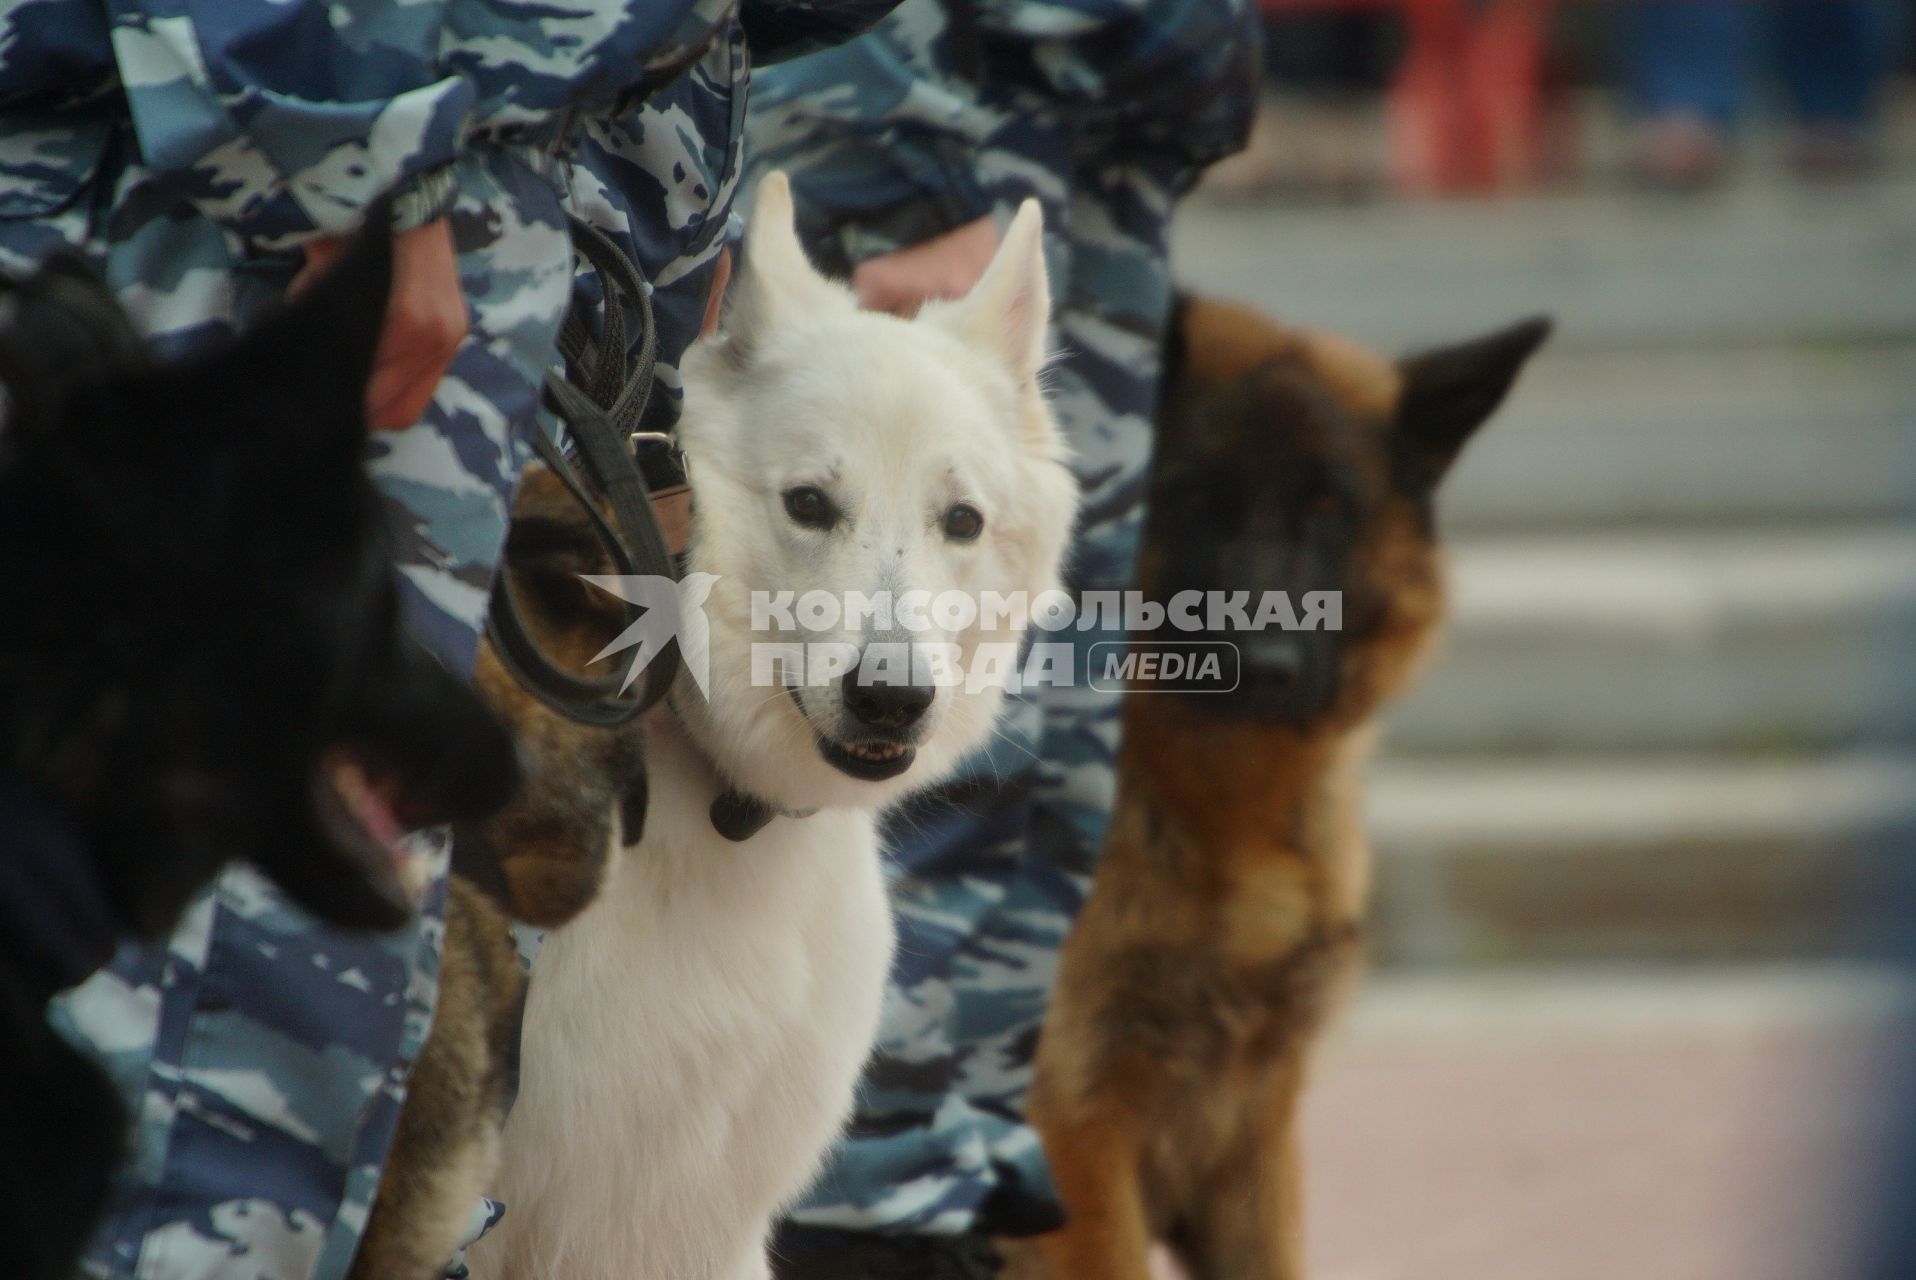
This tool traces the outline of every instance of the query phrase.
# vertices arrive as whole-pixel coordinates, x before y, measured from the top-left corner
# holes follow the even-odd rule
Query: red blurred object
[[[1410,193],[1484,192],[1533,182],[1543,169],[1540,120],[1544,33],[1551,0],[1402,0],[1409,36],[1407,54],[1387,104],[1394,184]]]
[[[1413,194],[1478,193],[1531,184],[1562,164],[1550,161],[1543,122],[1545,37],[1553,0],[1259,0],[1266,15],[1332,10],[1401,9],[1407,27],[1407,53],[1386,101],[1392,180],[1398,190]]]

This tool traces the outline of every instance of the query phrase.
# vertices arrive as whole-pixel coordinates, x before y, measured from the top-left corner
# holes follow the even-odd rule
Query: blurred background
[[[1310,1248],[1318,1280],[1825,1280],[1916,1275],[1916,1265],[1857,1261],[1881,1203],[1908,1220],[1916,1195],[1881,1174],[1909,1093],[1885,1048],[1916,1012],[1916,986],[1896,964],[1916,810],[1916,13],[1904,0],[1267,0],[1268,99],[1252,150],[1221,168],[1181,215],[1174,260],[1183,284],[1398,351],[1460,338],[1539,310],[1561,327],[1440,495],[1457,592],[1450,640],[1419,692],[1397,709],[1370,795],[1378,875],[1373,977],[1321,1057],[1307,1109]]]

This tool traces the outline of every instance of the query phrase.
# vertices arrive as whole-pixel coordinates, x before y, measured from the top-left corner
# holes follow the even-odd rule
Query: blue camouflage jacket
[[[808,243],[841,256],[841,268],[878,253],[922,241],[1027,195],[1044,195],[1085,175],[1144,169],[1153,187],[1180,194],[1209,163],[1242,147],[1256,97],[1255,6],[1247,0],[907,0],[870,33],[838,47],[773,69],[754,80],[751,144],[763,162],[792,169]]]
[[[368,201],[382,191],[425,182],[474,137],[548,128],[570,111],[616,115],[622,100],[635,100],[693,63],[735,16],[760,64],[834,42],[867,26],[897,0],[653,0],[649,3],[544,4],[535,0],[434,0],[405,4],[350,0],[332,4],[229,0],[0,0],[0,217],[44,217],[71,201],[99,163],[116,125],[131,120],[142,165],[244,240],[269,248],[351,228]]]

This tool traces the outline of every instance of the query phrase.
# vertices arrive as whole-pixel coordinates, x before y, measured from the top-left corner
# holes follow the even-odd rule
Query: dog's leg
[[[1031,1238],[993,1239],[1002,1260],[997,1280],[1054,1280],[1037,1239]]]
[[[1068,1122],[1054,1121],[1040,1125],[1054,1182],[1070,1217],[1063,1229],[1037,1239],[1037,1250],[1050,1280],[1150,1280],[1148,1261],[1151,1233],[1142,1177],[1142,1155],[1136,1143],[1145,1128],[1121,1114],[1098,1108]]]
[[[1237,1137],[1206,1184],[1204,1199],[1189,1205],[1191,1253],[1196,1280],[1302,1280],[1305,1270],[1302,1230],[1302,1179],[1297,1122],[1312,1053],[1332,1015],[1360,976],[1363,957],[1361,922],[1335,917],[1301,940],[1264,972],[1267,1048],[1258,1055],[1267,1061],[1256,1079],[1245,1084],[1242,1118],[1234,1126]]]
[[[1297,1103],[1304,1083],[1304,1045],[1289,1047],[1274,1070],[1255,1115],[1250,1116],[1239,1141],[1189,1206],[1186,1258],[1195,1280],[1303,1280],[1305,1269],[1302,1233],[1302,1183],[1296,1127]]]
[[[414,1070],[384,1174],[349,1280],[437,1280],[460,1243],[480,1198],[498,1168],[504,1098],[503,1053],[516,1023],[515,1009],[523,994],[523,980],[504,919],[490,903],[456,875],[449,882],[439,999],[432,1029]]]
[[[396,1134],[391,1164],[403,1166],[403,1177],[384,1181],[348,1280],[438,1280],[459,1246],[499,1159],[496,1134],[467,1133],[457,1143],[434,1139],[416,1129],[407,1135],[402,1117],[401,1133]]]

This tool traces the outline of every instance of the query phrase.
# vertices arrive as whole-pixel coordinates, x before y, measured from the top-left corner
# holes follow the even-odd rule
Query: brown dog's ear
[[[625,612],[617,598],[584,582],[584,575],[614,573],[616,568],[589,517],[560,478],[544,465],[533,464],[524,471],[515,499],[505,545],[503,572],[540,644],[556,657],[571,647],[585,646],[587,653],[599,648],[624,626]]]
[[[1401,362],[1402,385],[1396,415],[1396,445],[1413,481],[1427,487],[1436,485],[1471,436],[1501,404],[1526,361],[1551,333],[1552,319],[1538,315],[1478,339],[1414,355]]]

